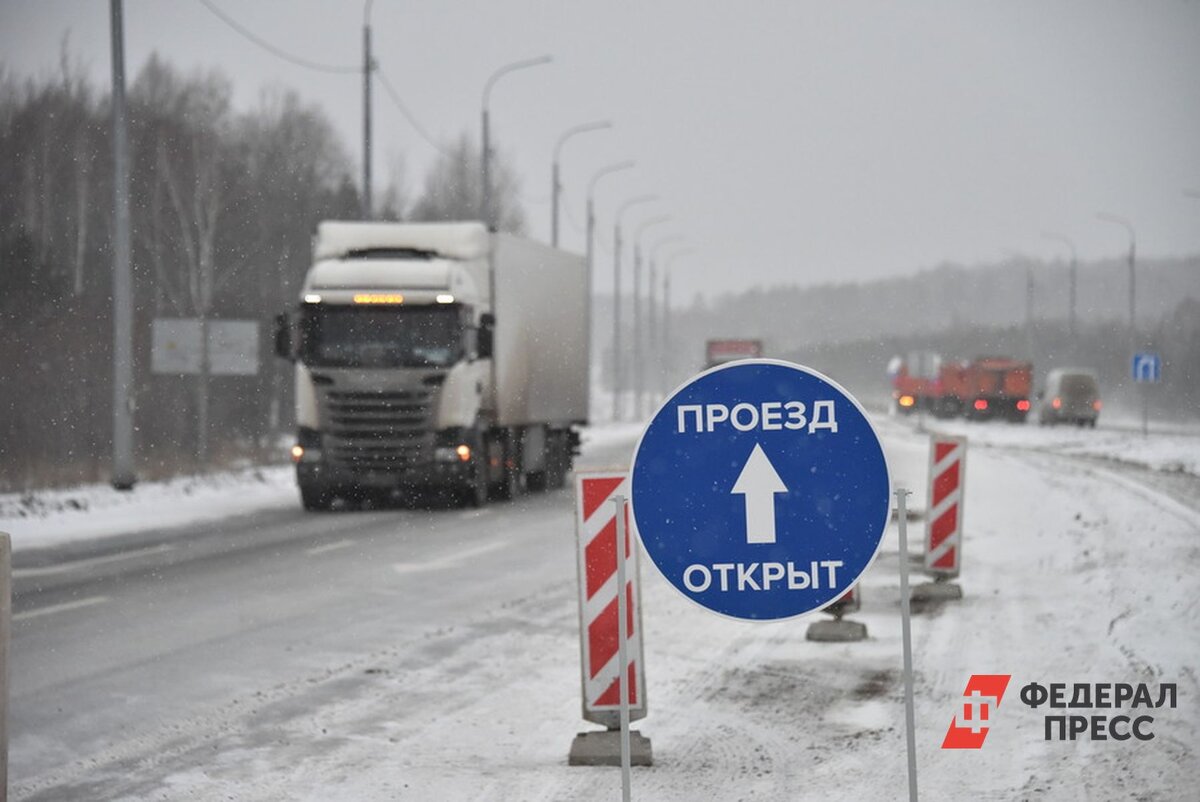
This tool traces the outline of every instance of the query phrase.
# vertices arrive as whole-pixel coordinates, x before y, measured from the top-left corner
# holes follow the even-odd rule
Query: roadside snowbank
[[[293,472],[290,465],[272,465],[138,484],[132,491],[120,492],[105,484],[92,484],[69,488],[0,495],[0,530],[11,534],[14,551],[52,547],[86,540],[152,530],[163,530],[276,508],[298,508],[299,502]],[[624,442],[633,444],[643,425],[635,423],[606,423],[583,428],[582,440],[585,451],[602,450]]]
[[[67,543],[150,530],[169,529],[298,503],[291,466],[270,466],[171,479],[166,481],[139,483],[132,491],[120,492],[108,485],[94,484],[71,488],[0,495],[0,531],[11,533],[14,551],[52,547]]]

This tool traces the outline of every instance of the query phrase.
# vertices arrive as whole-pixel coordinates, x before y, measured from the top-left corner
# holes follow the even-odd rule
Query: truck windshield
[[[303,362],[312,366],[381,368],[394,367],[450,366],[461,358],[463,347],[463,330],[459,305],[419,306],[358,306],[308,305],[304,308]]]

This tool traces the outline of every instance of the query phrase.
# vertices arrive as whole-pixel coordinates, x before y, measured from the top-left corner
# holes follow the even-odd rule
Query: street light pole
[[[366,0],[364,7],[363,38],[364,55],[363,66],[363,178],[361,207],[363,219],[369,221],[372,217],[372,172],[371,155],[372,111],[371,74],[374,67],[371,50],[371,38],[370,13],[373,0]]]
[[[1131,349],[1136,347],[1136,283],[1135,272],[1136,250],[1136,233],[1132,224],[1125,218],[1106,212],[1101,212],[1096,215],[1097,219],[1124,227],[1129,235],[1129,249],[1127,258],[1129,279],[1129,337]]]
[[[490,129],[489,110],[490,94],[496,82],[506,74],[518,70],[546,64],[552,61],[552,56],[547,55],[539,57],[511,62],[494,71],[485,84],[482,99],[481,120],[482,124],[481,143],[481,165],[482,179],[480,217],[490,231],[496,227],[493,208],[490,169]]]
[[[620,400],[623,384],[621,349],[621,282],[622,220],[625,213],[634,206],[657,200],[658,195],[641,195],[628,200],[618,208],[614,223],[614,295],[613,299],[614,313],[613,338],[613,387],[612,420],[616,421],[620,419],[622,405]]]
[[[551,243],[554,247],[558,247],[559,241],[559,207],[561,190],[560,171],[560,156],[561,150],[567,140],[576,135],[587,132],[611,128],[613,123],[605,120],[592,122],[574,126],[563,133],[556,142],[553,152],[552,167],[552,204]]]
[[[1057,241],[1067,246],[1071,255],[1069,270],[1069,277],[1068,328],[1070,337],[1074,339],[1076,332],[1076,303],[1077,281],[1077,253],[1074,243],[1066,236],[1057,232],[1043,231],[1042,236],[1047,239]]]
[[[133,419],[131,389],[133,381],[132,358],[132,295],[127,117],[125,91],[123,17],[123,0],[110,0],[110,11],[112,62],[113,150],[114,157],[113,260],[113,441],[111,485],[117,490],[130,490],[136,481],[133,465],[132,448]]]
[[[629,160],[608,165],[595,172],[587,185],[586,202],[586,276],[588,297],[586,329],[589,345],[588,351],[589,365],[598,364],[591,352],[591,343],[594,297],[594,262],[595,246],[594,237],[595,227],[594,196],[597,183],[605,176],[634,168],[635,161]]]
[[[667,256],[664,261],[663,272],[663,300],[662,329],[661,341],[664,367],[670,363],[671,349],[671,313],[670,290],[670,267],[679,257],[695,253],[694,248],[686,247]],[[660,392],[665,393],[670,389],[666,381],[660,385]],[[664,375],[664,379],[668,378]]]
[[[657,275],[658,254],[663,247],[680,242],[684,238],[679,235],[668,235],[654,244],[650,249],[648,277],[648,307],[647,322],[648,342],[647,357],[653,367],[655,380],[649,390],[651,405],[658,399],[658,390],[661,386],[662,360],[661,341],[659,335],[659,322]]]
[[[634,239],[633,308],[633,374],[634,412],[635,420],[643,415],[643,393],[645,372],[643,346],[645,339],[642,324],[642,309],[641,296],[642,250],[641,239],[644,232],[650,228],[668,221],[672,218],[668,215],[659,215],[643,222],[636,231]]]

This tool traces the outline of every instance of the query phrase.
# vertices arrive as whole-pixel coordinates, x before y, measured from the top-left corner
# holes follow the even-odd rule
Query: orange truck
[[[931,352],[915,352],[902,357],[894,357],[887,368],[891,382],[894,408],[902,414],[924,409],[941,418],[963,416],[970,420],[984,420],[1001,418],[1023,423],[1030,409],[1033,371],[1032,363],[1001,357],[980,357],[964,363],[946,360]]]
[[[955,393],[960,400],[963,415],[968,419],[981,420],[1000,418],[1016,422],[1024,422],[1031,407],[1033,367],[1030,362],[1001,357],[979,357],[966,364],[962,370]]]
[[[915,411],[926,410],[940,416],[954,415],[954,411],[944,414],[944,402],[943,373],[953,367],[953,363],[945,363],[937,353],[918,351],[893,358],[887,367],[892,387],[893,408],[900,414],[910,414]]]

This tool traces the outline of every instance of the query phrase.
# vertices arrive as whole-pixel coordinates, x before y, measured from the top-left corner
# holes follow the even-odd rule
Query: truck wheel
[[[522,462],[520,453],[518,436],[516,432],[511,431],[503,438],[501,476],[498,488],[498,497],[504,500],[511,500],[516,498],[524,492],[525,486],[525,475],[522,469]]]
[[[524,476],[520,471],[518,466],[510,466],[506,464],[503,470],[503,477],[499,489],[499,495],[501,499],[508,500],[512,500],[522,495],[525,487]]]
[[[322,511],[327,511],[331,508],[333,497],[331,493],[326,489],[304,483],[300,483],[300,491],[303,508],[307,511],[313,512]]]
[[[564,487],[570,468],[571,457],[570,449],[565,436],[557,436],[552,439],[553,446],[548,457],[546,473],[546,486],[551,489],[558,489]]]
[[[486,465],[486,455],[477,449],[472,456],[472,480],[463,488],[463,498],[466,506],[476,508],[485,507],[489,498]]]

